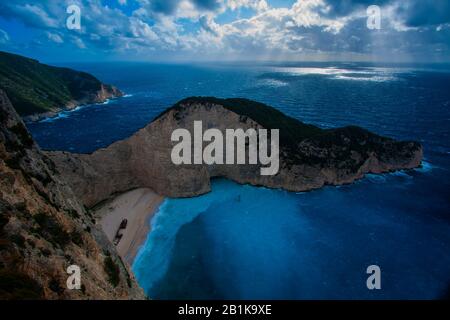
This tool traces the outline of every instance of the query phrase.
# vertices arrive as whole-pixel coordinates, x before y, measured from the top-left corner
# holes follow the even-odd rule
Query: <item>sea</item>
[[[165,200],[151,222],[151,231],[132,265],[136,278],[148,296],[154,299],[438,299],[450,296],[450,65],[428,65],[341,63],[257,63],[162,64],[137,62],[76,63],[63,65],[91,73],[104,82],[114,84],[126,93],[124,97],[93,105],[82,106],[41,121],[26,124],[42,149],[89,153],[131,135],[177,101],[188,96],[243,97],[266,103],[299,120],[325,128],[358,125],[378,134],[397,139],[418,141],[424,145],[424,161],[421,168],[380,175],[371,174],[353,184],[300,193],[242,185],[223,179],[213,179],[211,193],[194,198]],[[372,280],[370,266],[378,266],[379,289],[369,289]]]

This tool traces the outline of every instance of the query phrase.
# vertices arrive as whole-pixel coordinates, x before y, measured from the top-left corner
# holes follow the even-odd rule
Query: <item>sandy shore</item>
[[[131,266],[140,246],[144,243],[150,230],[150,221],[152,217],[156,212],[164,198],[151,190],[146,188],[139,188],[122,194],[107,202],[96,210],[96,214],[100,219],[101,226],[110,241],[113,241],[120,224],[123,219],[127,219],[127,226],[122,232],[123,236],[116,247],[120,256]]]

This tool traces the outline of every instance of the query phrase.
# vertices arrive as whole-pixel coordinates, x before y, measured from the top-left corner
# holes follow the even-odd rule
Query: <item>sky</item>
[[[450,62],[450,1],[446,0],[184,0],[52,0],[45,1],[9,0],[0,2],[0,50],[16,53],[38,59],[44,62],[109,61],[334,61],[431,62]],[[73,12],[67,9],[75,4],[79,10],[79,29]]]

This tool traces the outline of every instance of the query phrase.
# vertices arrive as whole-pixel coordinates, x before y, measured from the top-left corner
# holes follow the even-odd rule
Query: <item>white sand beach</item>
[[[152,190],[147,188],[139,188],[121,194],[113,199],[108,201],[96,210],[96,214],[100,219],[100,223],[103,230],[106,234],[109,240],[112,242],[123,219],[127,219],[127,227],[121,231],[123,235],[116,247],[120,256],[131,266],[140,246],[143,245],[150,230],[150,221],[152,217],[158,209],[164,198],[156,193]]]

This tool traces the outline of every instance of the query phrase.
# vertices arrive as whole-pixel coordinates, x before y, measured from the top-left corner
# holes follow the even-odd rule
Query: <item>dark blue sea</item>
[[[104,82],[115,84],[128,95],[102,104],[85,106],[51,119],[27,124],[33,135],[43,149],[91,152],[132,134],[178,100],[189,96],[244,97],[266,103],[299,120],[325,128],[337,127],[352,124],[364,127],[376,133],[398,139],[417,140],[424,145],[425,160],[422,168],[383,175],[372,175],[351,185],[324,188],[311,192],[297,193],[238,185],[226,180],[214,180],[212,193],[191,199],[166,199],[152,221],[152,230],[133,265],[137,280],[152,299],[194,299],[198,298],[255,299],[434,299],[450,295],[450,67],[441,65],[367,65],[351,63],[321,63],[250,65],[242,64],[200,65],[177,65],[130,63],[69,64],[68,66],[94,74]],[[378,265],[381,270],[381,290],[369,290],[366,285],[368,265]]]

